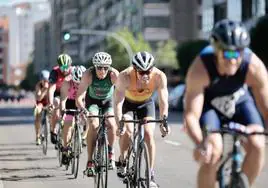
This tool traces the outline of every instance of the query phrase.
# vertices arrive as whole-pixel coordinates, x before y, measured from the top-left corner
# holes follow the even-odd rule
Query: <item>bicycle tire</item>
[[[61,137],[62,131],[61,124],[59,124],[59,126],[57,134],[58,135],[57,138],[57,143],[56,143],[58,146],[58,159],[59,165],[61,168],[63,164],[62,163],[62,154],[61,147],[62,149],[61,144]]]
[[[81,151],[80,150],[81,140],[81,136],[78,126],[75,130],[74,138],[73,151],[73,162],[72,164],[73,168],[72,168],[73,170],[74,178],[77,178],[78,174],[79,164],[80,159],[80,155]]]
[[[131,145],[130,148],[129,148],[126,160],[126,176],[124,180],[125,185],[126,183],[126,188],[133,188],[135,187],[134,183],[135,181],[135,177],[136,177],[134,173],[135,164],[134,159],[135,161],[135,155],[133,151],[133,147]]]
[[[237,178],[232,179],[231,184],[229,187],[232,188],[250,188],[249,180],[248,180],[247,176],[243,173],[242,172],[238,174],[237,177]]]
[[[48,119],[46,113],[47,112],[42,112],[44,113],[42,119],[43,117],[42,122],[42,131],[41,136],[42,138],[41,137],[42,141],[42,150],[44,155],[47,155],[48,141]]]
[[[96,168],[96,175],[94,178],[94,182],[95,188],[107,188],[108,184],[108,145],[107,140],[106,138],[102,138],[97,142],[98,150],[97,148],[96,164],[95,162]]]
[[[149,158],[148,149],[144,143],[141,143],[140,146],[139,150],[138,148],[138,152],[137,156],[138,156],[136,165],[137,178],[137,182],[138,188],[150,188],[150,173]],[[143,173],[142,170],[142,162],[144,162],[145,168]],[[143,176],[142,174],[144,173],[144,177],[141,176]]]

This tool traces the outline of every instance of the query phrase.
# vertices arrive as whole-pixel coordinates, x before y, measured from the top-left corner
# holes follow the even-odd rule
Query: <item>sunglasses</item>
[[[110,68],[109,67],[97,66],[96,65],[96,69],[100,71],[101,71],[102,69],[106,71]]]
[[[60,69],[62,72],[70,70],[69,69],[69,65],[63,65],[59,67],[61,68]]]
[[[146,71],[137,70],[138,74],[142,75],[140,76],[144,75],[148,75],[152,72],[152,68]]]
[[[226,60],[237,59],[241,56],[241,52],[237,50],[224,50],[223,52],[223,56]]]

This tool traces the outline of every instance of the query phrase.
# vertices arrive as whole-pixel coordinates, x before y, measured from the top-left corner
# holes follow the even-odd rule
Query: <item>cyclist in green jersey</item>
[[[90,67],[83,75],[82,79],[79,86],[76,98],[76,103],[77,107],[81,109],[89,115],[98,115],[99,109],[100,107],[104,115],[113,115],[112,101],[112,97],[114,89],[114,84],[118,76],[119,72],[115,69],[111,67],[112,61],[111,56],[107,53],[103,52],[99,52],[94,55],[92,61],[94,66]],[[92,160],[96,137],[99,124],[98,118],[89,118],[88,121],[89,125],[89,129],[87,138],[88,158],[87,167],[86,172],[87,176],[91,177],[95,175],[94,164]],[[109,169],[115,169],[115,164],[113,146],[116,139],[116,129],[117,131],[116,123],[114,118],[107,119],[108,131],[108,143]],[[83,100],[85,97],[85,105]]]

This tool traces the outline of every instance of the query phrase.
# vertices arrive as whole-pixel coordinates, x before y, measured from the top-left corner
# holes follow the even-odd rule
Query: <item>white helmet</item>
[[[95,54],[92,60],[93,64],[96,66],[110,66],[112,64],[112,60],[111,55],[105,52],[99,52]]]
[[[83,75],[83,72],[87,71],[86,70],[86,68],[85,67],[81,65],[82,66],[74,66],[72,69],[71,76],[72,74],[72,80],[77,83],[78,83],[80,82]]]
[[[133,56],[132,63],[133,66],[137,69],[142,71],[146,71],[148,70],[154,66],[154,57],[149,52],[143,51],[144,52],[139,52]]]

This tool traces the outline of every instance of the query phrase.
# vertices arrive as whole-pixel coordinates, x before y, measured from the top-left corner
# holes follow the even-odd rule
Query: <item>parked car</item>
[[[176,110],[183,111],[183,101],[185,89],[185,84],[180,84],[178,85],[169,92],[169,106],[171,109]]]
[[[168,103],[169,101],[169,109],[173,110],[177,110],[182,111],[183,109],[183,99],[185,88],[185,84],[180,84],[173,88],[168,88],[169,92]],[[152,97],[154,101],[157,108],[159,107],[159,103],[158,96],[157,92],[155,92]]]

